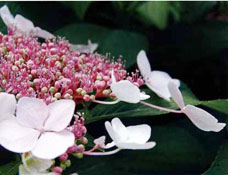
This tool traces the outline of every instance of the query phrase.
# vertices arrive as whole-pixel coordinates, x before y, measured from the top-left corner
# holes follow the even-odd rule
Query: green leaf
[[[222,132],[218,133],[209,133],[197,130],[188,119],[183,117],[182,119],[176,120],[167,124],[163,124],[152,126],[152,134],[151,139],[157,143],[156,147],[150,150],[124,150],[112,156],[86,156],[82,159],[78,160],[74,158],[72,161],[72,167],[65,172],[66,175],[75,172],[85,175],[98,175],[102,174],[117,175],[137,175],[142,174],[144,175],[161,174],[167,175],[168,174],[182,175],[199,174],[207,168],[213,160],[224,136]],[[94,128],[94,132],[96,132],[96,128]],[[174,117],[170,115],[169,117]]]
[[[228,114],[228,99],[217,99],[219,100],[206,101],[202,102],[202,106],[203,105],[210,108],[223,113],[226,114]]]
[[[5,165],[0,166],[0,175],[15,175],[17,174],[20,163],[19,161],[15,161],[10,163],[9,163]]]
[[[76,44],[80,44],[82,43],[87,44],[88,39],[99,44],[98,49],[98,53],[104,54],[109,53],[116,58],[117,58],[121,55],[123,56],[123,60],[126,60],[126,66],[127,68],[135,64],[136,57],[138,53],[141,49],[147,50],[148,48],[148,41],[146,37],[141,34],[138,33],[121,30],[110,30],[104,27],[96,25],[83,23],[78,23],[80,24],[73,24],[65,27],[56,32],[56,34],[62,36],[66,37],[71,43]]]
[[[153,24],[160,29],[165,29],[167,25],[168,21],[168,18],[170,10],[170,3],[165,1],[161,2],[157,1],[152,1],[154,2],[146,2],[142,4],[142,5],[137,8],[137,11],[142,18],[142,19],[151,24]]]
[[[177,14],[178,13],[179,13],[180,19],[180,21],[191,22],[198,20],[199,20],[203,19],[199,17],[202,17],[204,15],[216,5],[217,3],[216,1],[204,2],[201,1],[197,2],[173,2],[171,3],[176,5]]]
[[[164,114],[166,114],[166,112],[156,110],[140,104],[134,104],[122,102],[116,103],[118,104],[108,106],[99,104],[94,108],[91,111],[90,115],[86,117],[86,122],[87,124],[98,120],[111,118],[116,117],[135,117],[154,116]],[[172,109],[176,109],[178,108],[174,102],[173,101],[169,102],[166,101],[162,99],[155,95],[152,91],[148,89],[141,90],[143,91],[147,91],[145,92],[151,96],[151,98],[146,102],[160,106]],[[186,104],[199,105],[200,101],[196,98],[188,87],[183,83],[182,82],[181,89],[182,93]]]
[[[87,10],[91,4],[93,2],[91,1],[77,1],[73,2],[63,2],[66,4],[71,8],[72,8],[75,13],[79,18],[79,19],[83,19],[85,15]]]
[[[143,36],[144,35],[138,33],[125,31],[119,30],[112,30],[114,31],[110,31],[107,36],[103,41],[99,47],[99,51],[104,54],[108,52],[110,53],[117,58],[121,55],[123,56],[123,60],[126,60],[126,66],[127,68],[135,64],[136,58],[137,55],[139,51],[143,49],[146,50],[148,49],[148,43],[147,38]]]
[[[227,167],[228,163],[228,141],[225,141],[220,148],[217,154],[216,158],[209,169],[204,173],[201,175],[224,175],[228,174],[228,165]]]

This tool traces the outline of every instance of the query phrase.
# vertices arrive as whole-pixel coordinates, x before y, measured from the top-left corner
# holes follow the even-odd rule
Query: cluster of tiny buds
[[[72,125],[68,128],[75,136],[75,144],[69,148],[68,149],[65,153],[60,156],[59,157],[59,163],[56,160],[55,163],[52,167],[52,172],[59,174],[63,174],[61,173],[67,168],[71,166],[71,162],[69,158],[69,155],[71,155],[80,159],[83,158],[83,153],[85,150],[85,146],[88,142],[88,140],[85,136],[87,131],[86,127],[84,125],[84,117],[83,119],[84,114],[82,113],[78,113],[74,115],[74,120],[75,120]],[[58,163],[59,165],[57,166]]]
[[[0,86],[4,88],[5,91],[16,95],[17,99],[23,96],[35,97],[43,99],[48,104],[59,99],[73,99],[78,103],[92,101],[98,98],[110,97],[114,99],[115,95],[111,92],[110,85],[112,83],[111,76],[111,72],[114,71],[116,80],[118,81],[126,79],[138,86],[140,86],[144,83],[138,72],[130,74],[124,69],[124,64],[120,58],[116,61],[110,60],[108,56],[102,56],[96,53],[81,53],[71,50],[68,41],[60,38],[53,40],[48,40],[42,43],[38,42],[37,38],[20,35],[16,35],[10,31],[8,35],[0,34],[0,56],[1,60],[0,69]]]

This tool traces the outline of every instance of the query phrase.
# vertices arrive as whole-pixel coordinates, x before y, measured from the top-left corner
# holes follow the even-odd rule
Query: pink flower
[[[33,155],[41,159],[53,159],[61,155],[66,152],[69,147],[73,145],[75,139],[73,133],[72,133],[66,129],[71,120],[72,119],[75,107],[75,103],[71,100],[59,100],[51,104],[47,105],[40,99],[24,97],[18,101],[16,112],[16,117],[13,116],[15,109],[10,106],[17,106],[15,103],[7,103],[9,107],[8,109],[11,113],[12,116],[8,119],[4,120],[0,123],[0,144],[7,149],[13,152],[19,153],[23,153],[31,151]],[[1,104],[5,103],[2,99]],[[0,92],[0,97],[2,94]],[[3,107],[1,105],[0,109]]]

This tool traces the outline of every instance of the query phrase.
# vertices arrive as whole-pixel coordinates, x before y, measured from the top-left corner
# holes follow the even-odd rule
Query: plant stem
[[[173,113],[183,113],[183,111],[181,110],[175,110],[162,107],[151,104],[143,101],[140,101],[140,103],[149,107],[159,110]]]
[[[97,156],[102,156],[111,155],[116,153],[120,151],[122,149],[118,148],[112,151],[106,152],[91,152],[87,151],[83,152],[84,155]]]
[[[119,102],[119,100],[111,101],[103,101],[97,100],[93,100],[93,102],[101,104],[110,105],[111,105],[115,104]]]

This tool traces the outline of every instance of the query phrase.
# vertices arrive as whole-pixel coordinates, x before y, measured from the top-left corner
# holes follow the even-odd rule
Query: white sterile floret
[[[225,123],[219,123],[217,119],[213,116],[204,110],[194,106],[190,105],[185,105],[184,102],[183,97],[176,83],[172,81],[170,81],[168,85],[169,89],[170,92],[172,97],[176,103],[183,112],[183,113],[187,115],[188,117],[192,122],[195,126],[204,131],[211,131],[218,132],[222,130],[226,125]]]
[[[114,142],[116,146],[120,148],[121,149],[134,149],[132,150],[141,149],[149,149],[153,148],[156,144],[155,142],[148,142],[149,139],[151,135],[151,128],[150,126],[145,124],[132,126],[125,127],[119,118],[115,118],[110,122],[105,122],[105,126],[108,133]]]
[[[115,143],[113,142],[106,144],[105,143],[106,137],[104,136],[102,136],[94,140],[94,144],[99,145],[100,148],[107,149],[111,148],[115,146]]]
[[[88,41],[88,45],[78,44],[72,44],[70,45],[71,49],[71,50],[76,51],[83,53],[94,53],[94,51],[98,48],[98,44],[96,43],[92,43],[89,39]]]
[[[179,88],[180,82],[180,81],[176,79],[172,79],[168,73],[161,71],[151,71],[151,67],[148,59],[146,55],[145,51],[142,50],[138,53],[137,58],[137,63],[142,76],[143,76],[144,80],[146,85],[160,97],[168,101],[169,101],[171,96],[169,91],[168,88],[168,83],[170,80],[174,80],[178,86]]]
[[[22,159],[23,165],[28,171],[33,172],[45,172],[53,165],[54,161],[55,160],[44,159],[40,159],[36,157],[35,157],[29,152],[27,153],[23,153],[22,155]]]
[[[150,96],[145,94],[145,93],[140,92],[140,89],[135,85],[129,81],[127,80],[122,80],[118,82],[117,83],[113,72],[112,70],[112,84],[110,85],[112,92],[117,98],[118,100],[123,101],[130,103],[138,103],[142,100],[146,100],[146,99],[150,98]]]
[[[0,110],[0,122],[4,120],[9,119],[13,117],[14,113],[11,112],[14,111],[16,107],[16,100],[14,95],[3,92],[1,92],[0,95],[0,105],[1,103]]]
[[[11,106],[16,106],[16,101],[12,104],[10,101],[8,104],[11,116],[13,116],[8,119],[4,120],[0,122],[0,144],[7,149],[13,152],[19,153],[23,153],[31,151],[34,156],[41,159],[53,159],[65,153],[68,148],[74,144],[74,134],[66,129],[72,118],[74,113],[75,106],[75,102],[72,100],[59,100],[53,103],[46,105],[41,99],[25,97],[19,99],[17,106],[17,110]],[[16,117],[13,115],[16,110]],[[4,108],[7,108],[7,105],[4,105]],[[2,106],[0,106],[0,111],[2,110]]]
[[[49,39],[54,38],[54,35],[38,27],[35,27],[33,23],[33,22],[28,19],[23,17],[24,16],[19,15],[19,14],[15,16],[15,19],[13,16],[6,5],[4,5],[4,6],[0,8],[0,15],[4,23],[5,23],[8,28],[15,29],[15,32],[19,34],[36,36],[39,37],[46,39]]]

